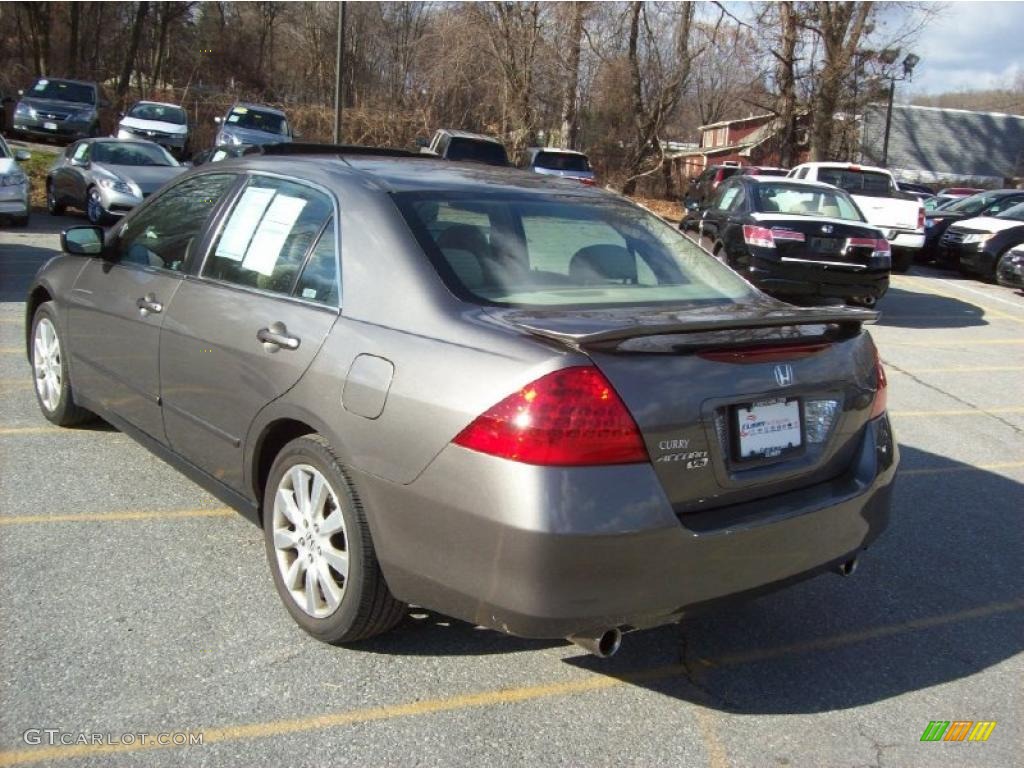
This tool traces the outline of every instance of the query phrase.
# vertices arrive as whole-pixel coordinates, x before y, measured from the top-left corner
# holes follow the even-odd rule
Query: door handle
[[[256,335],[257,339],[264,345],[264,349],[269,352],[275,352],[279,349],[286,349],[292,351],[297,350],[300,345],[300,338],[289,335],[286,326],[280,322],[275,322],[268,328],[263,328],[259,329]]]
[[[163,309],[162,305],[156,298],[154,294],[150,293],[143,297],[136,300],[136,305],[140,312],[144,317],[151,313],[161,313]]]

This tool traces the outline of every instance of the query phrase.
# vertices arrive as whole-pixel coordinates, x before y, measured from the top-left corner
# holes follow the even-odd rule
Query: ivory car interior
[[[793,308],[763,294],[658,217],[614,194],[568,180],[476,163],[453,163],[398,151],[284,145],[197,168],[172,181],[109,229],[74,226],[61,236],[66,254],[46,263],[29,289],[26,340],[40,406],[47,419],[65,426],[97,415],[117,426],[262,527],[274,583],[291,617],[316,638],[342,644],[383,632],[401,620],[410,603],[513,635],[572,639],[601,656],[615,652],[623,632],[669,623],[719,600],[773,589],[827,570],[847,572],[887,524],[898,453],[886,410],[886,378],[865,324],[875,313],[841,307]]]

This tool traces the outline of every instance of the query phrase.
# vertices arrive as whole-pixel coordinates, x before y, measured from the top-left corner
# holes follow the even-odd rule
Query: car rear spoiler
[[[796,308],[763,312],[748,315],[700,317],[687,318],[685,313],[679,313],[674,320],[660,319],[647,323],[639,316],[634,323],[623,323],[610,328],[593,331],[573,328],[571,323],[541,323],[541,315],[510,313],[504,315],[503,319],[532,334],[578,348],[609,345],[642,337],[673,335],[684,335],[730,331],[764,329],[776,327],[820,325],[833,326],[841,336],[854,336],[863,325],[878,321],[879,313],[874,311],[824,307],[820,308]]]

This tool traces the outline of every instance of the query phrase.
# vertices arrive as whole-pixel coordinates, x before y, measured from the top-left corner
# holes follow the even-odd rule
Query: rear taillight
[[[921,207],[918,212],[917,229],[919,230],[923,230],[925,226],[925,208]]]
[[[876,384],[876,391],[871,412],[869,419],[874,419],[886,412],[887,404],[887,379],[876,349],[875,354]]]
[[[581,184],[589,186],[594,186],[596,182],[591,178],[580,178],[579,180]]]
[[[769,248],[775,248],[773,231],[770,228],[753,225],[743,225],[743,232],[744,240],[747,245]]]
[[[887,256],[891,257],[891,248],[889,242],[883,238],[864,238],[854,237],[847,240],[847,248],[858,247],[868,247],[872,248],[872,256]]]
[[[647,462],[649,458],[637,425],[610,383],[598,369],[590,366],[578,366],[559,370],[542,377],[501,401],[476,419],[455,438],[454,443],[469,449],[528,464],[566,466],[621,464]]]

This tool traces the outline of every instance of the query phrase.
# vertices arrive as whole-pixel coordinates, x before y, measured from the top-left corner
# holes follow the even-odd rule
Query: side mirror
[[[104,231],[102,227],[83,225],[69,228],[61,232],[61,248],[65,253],[84,256],[98,256],[102,254],[104,243]]]
[[[213,118],[215,124],[219,125],[223,123],[223,118],[220,116],[216,116]]]
[[[31,158],[31,154],[28,150],[22,149],[17,149],[14,154],[14,158],[16,161],[23,162],[28,160]]]
[[[72,166],[85,168],[89,167],[89,161],[87,160],[72,157],[69,162]]]

